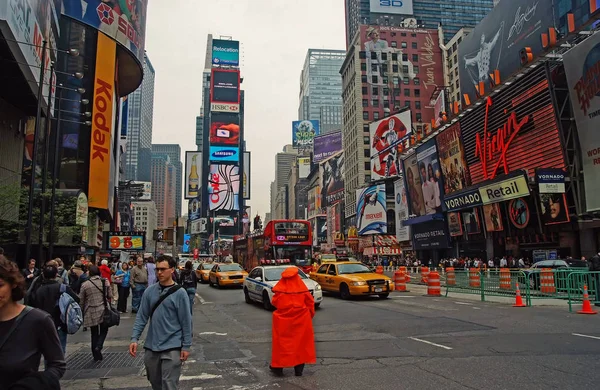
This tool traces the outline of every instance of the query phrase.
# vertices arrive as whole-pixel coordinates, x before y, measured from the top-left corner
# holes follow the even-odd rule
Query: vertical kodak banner
[[[90,160],[88,193],[89,207],[104,209],[109,209],[110,182],[111,154],[112,147],[111,140],[113,112],[114,86],[116,59],[116,42],[102,33],[98,32],[97,52],[93,100],[93,111],[90,150]]]

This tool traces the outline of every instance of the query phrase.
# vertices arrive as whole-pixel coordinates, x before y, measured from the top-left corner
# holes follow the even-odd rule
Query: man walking
[[[173,281],[172,276],[175,271],[176,264],[175,259],[161,255],[156,261],[156,269],[159,283],[149,286],[143,295],[133,329],[129,352],[134,358],[137,353],[138,341],[147,323],[149,323],[149,327],[144,345],[145,353],[144,358],[147,376],[153,390],[177,390],[178,386],[182,363],[188,359],[192,341],[192,318],[188,296],[185,290]]]
[[[144,292],[148,284],[148,272],[141,257],[138,257],[136,261],[136,266],[133,267],[130,273],[130,282],[132,289],[132,313],[137,313],[139,308],[141,299]]]

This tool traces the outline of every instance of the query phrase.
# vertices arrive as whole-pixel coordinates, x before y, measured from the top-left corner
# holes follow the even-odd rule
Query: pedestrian
[[[296,376],[302,375],[305,364],[316,364],[316,355],[312,319],[315,314],[314,299],[299,275],[297,267],[289,267],[282,273],[282,277],[272,289],[274,293],[272,304],[276,309],[273,313],[272,320],[272,355],[270,368],[276,375],[283,376],[283,368],[294,367]]]
[[[43,278],[40,285],[31,296],[30,301],[30,305],[35,308],[45,311],[51,315],[62,347],[63,353],[66,353],[67,334],[66,324],[62,323],[60,309],[57,303],[61,295],[61,284],[56,279],[58,272],[56,267],[49,265],[44,268],[42,272]],[[79,304],[79,296],[66,284],[63,291],[67,293]]]
[[[156,268],[154,258],[150,256],[150,257],[147,258],[146,269],[147,267],[148,277],[148,284],[149,286],[156,283],[157,281]]]
[[[111,282],[112,298],[112,303],[114,306],[118,305],[118,301],[119,293],[118,293],[120,281],[117,282],[116,274],[121,268],[121,263],[118,259],[114,259],[110,265],[111,279],[110,277]]]
[[[127,300],[129,296],[130,286],[130,274],[129,265],[126,263],[122,263],[121,268],[117,271],[115,275],[116,283],[118,286],[118,299],[117,310],[123,313],[127,313]]]
[[[88,280],[87,269],[81,260],[74,261],[74,263],[69,272],[68,281],[69,279],[69,285],[75,293],[79,294],[81,289],[81,285],[87,280]]]
[[[57,277],[61,279],[61,283],[65,284],[69,284],[68,277],[68,273],[64,266],[62,259],[58,258],[55,259],[58,269]]]
[[[82,284],[80,293],[79,295],[84,318],[84,327],[90,328],[91,336],[91,349],[95,361],[101,361],[103,357],[101,352],[108,332],[108,326],[103,324],[103,315],[105,307],[105,301],[110,302],[112,296],[105,279],[101,278],[99,267],[93,265],[89,267],[89,279]]]
[[[590,290],[592,290],[595,294],[595,301],[600,301],[600,251],[597,254],[590,258],[589,263],[589,271],[595,272],[592,275],[592,279],[595,285],[596,286],[590,286]]]
[[[27,268],[26,268],[21,271],[23,276],[25,280],[26,292],[30,288],[33,281],[36,278],[40,275],[40,271],[36,266],[36,260],[34,259],[30,259]]]
[[[111,278],[112,273],[110,268],[108,265],[108,260],[104,259],[101,261],[101,265],[99,267],[100,272],[103,279],[110,280]]]
[[[52,317],[46,312],[23,305],[18,302],[24,297],[25,289],[25,281],[16,264],[0,254],[0,389],[22,388],[28,383],[29,387],[38,390],[60,389],[59,379],[64,375],[66,368],[64,356]],[[42,355],[46,362],[44,371],[38,371]]]
[[[153,390],[177,390],[178,386],[182,363],[186,361],[190,352],[192,341],[192,317],[189,305],[189,299],[183,288],[172,280],[172,275],[175,271],[176,263],[173,258],[165,256],[159,256],[156,261],[156,267],[158,283],[148,287],[143,295],[133,329],[129,352],[135,358],[137,354],[138,342],[147,324],[149,325],[144,346],[145,351],[144,358],[147,377]]]
[[[184,270],[182,270],[180,277],[181,283],[183,287],[186,291],[188,295],[190,303],[190,312],[193,312],[193,307],[197,286],[198,282],[194,269],[193,271],[192,262],[188,260],[185,264]]]
[[[148,285],[148,272],[141,257],[136,258],[136,265],[132,269],[130,273],[130,282],[132,289],[132,313],[136,313],[139,309],[140,302],[143,294]]]

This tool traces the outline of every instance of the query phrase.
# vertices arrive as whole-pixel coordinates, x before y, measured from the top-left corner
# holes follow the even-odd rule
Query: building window
[[[365,182],[370,182],[371,180],[371,175],[369,174],[367,175],[365,175]]]
[[[415,89],[414,92],[414,96],[416,97],[420,97],[420,91],[419,89]]]
[[[363,140],[364,145],[369,145],[370,143],[370,138],[369,136],[365,136],[364,135]]]
[[[368,88],[366,87],[362,87],[362,95],[367,95],[368,93]]]
[[[381,53],[381,57],[383,61],[387,61],[387,53],[383,52]]]
[[[379,100],[375,99],[373,99],[372,102],[372,106],[375,107],[379,107]]]
[[[369,120],[369,112],[367,111],[363,111],[363,119],[365,120]]]
[[[412,57],[413,62],[417,62],[419,61],[419,57],[418,54],[413,54]]]
[[[422,114],[420,113],[416,113],[416,115],[415,116],[417,121],[420,122],[422,121]]]
[[[398,60],[398,56],[397,53],[392,53],[392,59],[393,61],[397,61]]]
[[[362,62],[361,63],[361,71],[365,71],[367,70],[366,63]]]
[[[378,64],[372,64],[371,67],[371,71],[373,72],[377,72],[378,70]]]
[[[417,66],[413,66],[413,71],[415,74],[419,74],[419,67]]]
[[[363,125],[363,132],[369,133],[370,131],[369,125],[368,124],[364,124],[366,125]]]
[[[420,85],[420,79],[417,77],[416,76],[413,80],[414,85]]]
[[[407,48],[407,43],[405,42],[401,42],[401,47],[403,48]]]
[[[396,41],[392,41],[391,44],[392,47],[395,48],[397,47],[397,42]]]
[[[389,96],[389,88],[385,87],[383,89],[383,95],[385,96]]]
[[[415,101],[415,108],[420,110],[421,108],[421,102],[419,101]]]
[[[368,99],[362,99],[362,106],[364,107],[368,107]]]
[[[367,75],[361,75],[361,82],[365,83],[369,81],[368,80]]]
[[[410,109],[411,105],[410,101],[408,101],[408,99],[405,103],[405,107],[409,107]]]
[[[374,84],[378,83],[378,76],[376,75],[372,75],[372,80],[370,81]]]
[[[405,90],[404,88],[404,95],[405,97],[409,97],[411,96],[410,93],[410,89],[406,88]]]
[[[406,85],[408,85],[410,81],[409,78],[410,77],[404,77],[403,79],[403,83]]]
[[[416,49],[418,48],[417,46],[417,42],[412,42],[411,47],[412,45],[412,49]]]
[[[404,53],[403,55],[402,53],[402,60],[404,61],[408,61],[408,54]]]
[[[394,96],[400,96],[400,89],[398,88],[394,88]]]
[[[373,96],[377,96],[378,94],[378,87],[372,87],[372,94]]]
[[[406,74],[407,72],[408,74],[409,70],[408,65],[403,65],[402,68],[402,72]]]
[[[378,120],[380,117],[379,113],[380,112],[377,111],[373,112],[373,118],[374,120]]]
[[[370,171],[371,169],[370,162],[366,162],[365,161],[364,166],[365,171]]]

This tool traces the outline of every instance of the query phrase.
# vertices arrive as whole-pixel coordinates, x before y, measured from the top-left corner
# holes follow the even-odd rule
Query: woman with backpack
[[[191,261],[187,261],[184,268],[181,272],[180,276],[181,284],[186,290],[187,293],[190,300],[190,309],[193,313],[193,307],[197,286],[198,281],[194,270],[193,269]]]
[[[103,318],[106,302],[110,302],[112,298],[112,293],[108,283],[100,275],[100,271],[98,266],[93,265],[89,267],[89,279],[82,284],[80,293],[79,295],[84,318],[84,327],[90,328],[92,353],[95,361],[101,361],[103,358],[101,353],[108,331],[108,327],[103,322]]]

